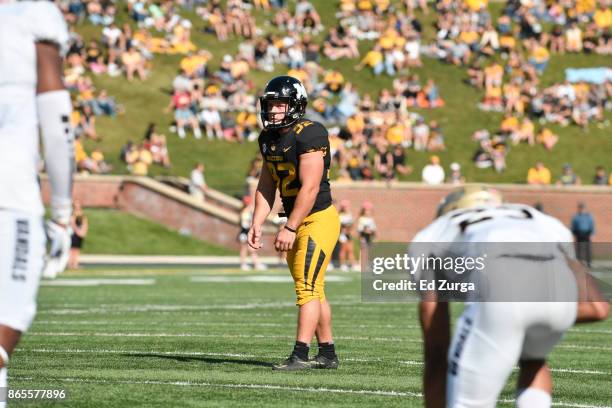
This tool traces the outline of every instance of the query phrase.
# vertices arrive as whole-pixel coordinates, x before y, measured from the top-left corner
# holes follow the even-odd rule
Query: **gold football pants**
[[[287,254],[287,261],[294,281],[297,298],[297,305],[303,305],[317,298],[322,303],[325,299],[324,287],[325,283],[325,273],[332,256],[332,253],[339,238],[340,226],[339,216],[334,206],[331,205],[325,209],[307,216],[297,230],[296,239],[291,250]]]

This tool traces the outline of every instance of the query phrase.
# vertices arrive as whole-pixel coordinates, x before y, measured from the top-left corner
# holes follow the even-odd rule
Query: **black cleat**
[[[300,359],[297,355],[293,354],[291,356],[281,363],[277,365],[274,365],[272,369],[276,371],[296,371],[301,370],[308,369],[312,368],[310,360],[304,360]]]
[[[311,367],[319,369],[337,369],[339,366],[339,360],[336,354],[332,359],[319,354],[310,360]]]

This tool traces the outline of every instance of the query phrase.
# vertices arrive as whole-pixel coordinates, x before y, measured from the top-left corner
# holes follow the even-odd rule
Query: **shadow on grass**
[[[241,359],[223,358],[219,358],[200,356],[189,356],[165,354],[147,353],[128,353],[130,354],[123,354],[130,357],[149,358],[157,358],[177,361],[180,362],[189,362],[198,361],[210,364],[223,364],[228,363],[264,367],[272,367],[274,364],[256,360]]]

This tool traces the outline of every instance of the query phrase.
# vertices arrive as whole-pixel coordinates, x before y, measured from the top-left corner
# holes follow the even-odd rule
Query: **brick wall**
[[[86,207],[118,208],[146,217],[175,229],[186,228],[195,236],[221,245],[237,248],[236,237],[240,227],[234,222],[224,220],[182,201],[133,183],[122,183],[123,178],[114,176],[76,177],[74,193]],[[409,241],[417,231],[425,226],[434,218],[437,204],[452,188],[448,186],[430,187],[415,183],[398,183],[389,189],[384,183],[356,183],[345,185],[335,183],[332,187],[333,196],[335,200],[347,199],[351,201],[354,216],[357,217],[362,203],[367,200],[374,204],[374,215],[379,228],[378,239],[389,241]],[[579,201],[585,202],[589,211],[593,214],[596,224],[595,242],[612,242],[612,188],[591,186],[558,188],[553,186],[547,187],[537,187],[521,185],[498,185],[507,201],[532,205],[540,201],[546,212],[558,218],[567,225],[576,211],[576,206]],[[270,254],[272,246],[272,236],[269,232],[265,239],[264,254]],[[43,180],[43,196],[48,199],[48,184]]]
[[[380,184],[367,185],[354,183],[346,185],[335,184],[332,188],[334,200],[347,199],[351,201],[353,215],[357,218],[362,203],[367,200],[374,204],[374,216],[380,232],[378,239],[392,241],[409,241],[417,231],[426,226],[435,216],[437,206],[441,199],[453,189],[449,186],[433,187],[424,186],[416,183],[401,183],[392,189]],[[589,211],[593,214],[596,225],[595,241],[612,243],[612,188],[590,186],[565,188],[515,185],[496,185],[502,192],[506,201],[533,205],[537,202],[542,203],[545,212],[556,217],[568,226],[579,201],[585,202]]]

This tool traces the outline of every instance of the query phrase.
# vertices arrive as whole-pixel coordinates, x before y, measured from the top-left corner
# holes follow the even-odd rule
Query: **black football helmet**
[[[277,129],[291,126],[304,116],[308,100],[305,88],[299,80],[290,76],[278,76],[269,81],[265,88],[264,93],[260,98],[261,113],[260,113],[263,125],[265,129]],[[273,101],[278,101],[287,103],[287,109],[282,120],[274,120],[274,114],[270,110],[269,103]]]

